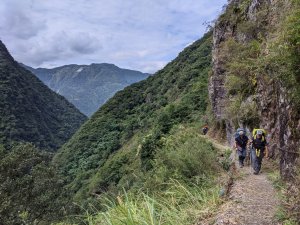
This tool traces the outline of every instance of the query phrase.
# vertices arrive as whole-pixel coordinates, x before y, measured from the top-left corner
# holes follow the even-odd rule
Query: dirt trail
[[[217,143],[217,140],[211,138],[207,135],[198,135],[201,137],[206,139],[213,144],[214,147],[222,151],[226,151],[225,150],[230,148],[230,147],[219,143],[218,141]]]
[[[264,165],[267,161],[263,161],[262,172],[258,175],[253,175],[249,165],[239,169],[237,161],[235,165],[238,178],[234,180],[234,182],[229,194],[229,199],[221,207],[213,223],[212,221],[208,224],[223,225],[276,225],[278,224],[274,218],[276,213],[277,207],[280,204],[276,191],[267,176],[266,172],[264,172]],[[213,142],[214,146],[222,150],[229,147],[221,146],[214,141]]]
[[[274,188],[264,172],[258,175],[253,175],[250,171],[249,167],[244,167],[246,168],[240,169],[240,172],[242,177],[236,180],[235,181],[231,190],[228,202],[223,205],[220,212],[217,216],[216,220],[215,225],[225,225],[229,224],[244,225],[273,225],[278,224],[274,218],[279,202],[276,192]]]

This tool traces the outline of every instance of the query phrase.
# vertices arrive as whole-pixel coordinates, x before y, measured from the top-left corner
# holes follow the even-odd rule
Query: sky
[[[0,0],[0,38],[16,60],[32,67],[40,67],[51,68],[63,65],[70,64],[113,63],[120,67],[152,73],[162,68],[173,59],[187,46],[203,36],[207,29],[207,23],[214,21],[221,12],[228,0]]]

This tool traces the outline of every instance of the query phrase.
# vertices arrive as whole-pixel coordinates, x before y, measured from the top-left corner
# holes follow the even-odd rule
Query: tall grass
[[[212,214],[220,202],[219,193],[219,188],[217,187],[206,188],[202,187],[185,185],[176,180],[172,180],[168,185],[169,188],[161,194],[155,194],[151,195],[141,192],[136,194],[132,194],[124,192],[123,196],[118,196],[114,201],[106,197],[104,206],[107,210],[103,212],[99,212],[94,215],[88,214],[85,221],[85,224],[92,225],[119,225],[123,224],[130,225],[158,225],[193,224],[198,219],[204,219]]]

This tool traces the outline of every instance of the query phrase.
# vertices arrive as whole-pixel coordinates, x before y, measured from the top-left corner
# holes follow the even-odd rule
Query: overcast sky
[[[188,45],[202,36],[206,30],[205,22],[213,21],[221,11],[227,0],[1,0],[0,7],[0,38],[5,44],[15,59],[33,67],[43,67],[50,68],[67,64],[85,64],[106,62],[115,64],[120,67],[133,69],[152,73],[161,68],[172,59]]]

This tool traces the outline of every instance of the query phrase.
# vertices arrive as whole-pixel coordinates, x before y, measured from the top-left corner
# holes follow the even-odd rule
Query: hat
[[[241,130],[240,132],[239,130],[239,135],[243,135],[244,133],[245,132]]]

